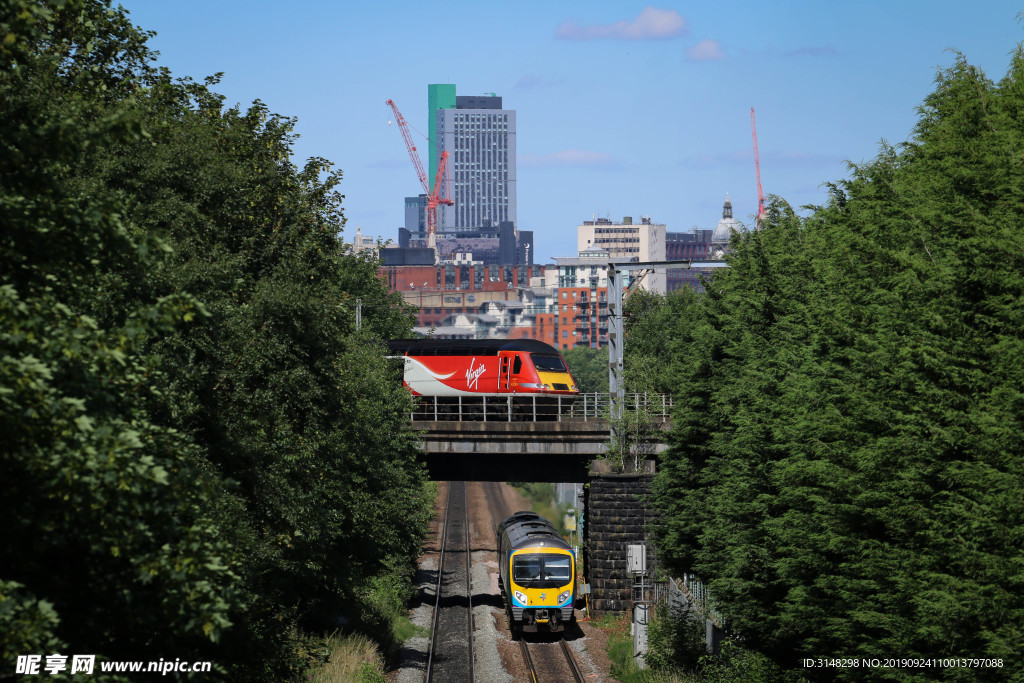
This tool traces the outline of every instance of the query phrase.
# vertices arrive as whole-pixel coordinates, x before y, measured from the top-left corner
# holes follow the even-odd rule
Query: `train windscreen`
[[[535,366],[538,371],[549,372],[568,372],[560,356],[555,354],[548,354],[532,353],[531,357]]]
[[[536,554],[538,555],[517,555],[513,562],[513,580],[518,584],[529,587],[560,587],[571,581],[571,557],[567,555]]]

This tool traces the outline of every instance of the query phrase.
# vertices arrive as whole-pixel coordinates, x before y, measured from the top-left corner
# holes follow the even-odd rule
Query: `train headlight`
[[[571,390],[573,391],[577,391],[577,388],[575,384],[571,385]]]
[[[544,385],[543,383],[543,388],[546,389],[550,390],[551,389],[551,385],[546,383]]]
[[[527,596],[523,593],[519,591],[514,591],[513,593],[515,598],[524,605],[528,604]]]
[[[557,604],[559,605],[563,604],[567,600],[568,600],[571,594],[571,591],[566,591],[558,595]]]

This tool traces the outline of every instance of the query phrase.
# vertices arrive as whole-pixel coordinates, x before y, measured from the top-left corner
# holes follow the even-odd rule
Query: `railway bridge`
[[[618,453],[611,460],[613,422],[607,394],[583,394],[571,405],[516,405],[511,398],[491,399],[491,403],[441,404],[434,398],[420,404],[410,417],[419,433],[430,478],[437,481],[485,481],[576,482],[585,484],[586,519],[584,527],[586,577],[593,591],[591,606],[595,613],[625,610],[630,604],[631,581],[625,570],[627,546],[648,540],[647,523],[651,516],[643,501],[655,473],[655,457],[666,448],[664,437],[670,426],[671,398],[663,395],[643,394],[625,395],[617,431],[625,441],[618,450],[629,451],[624,463]]]
[[[592,461],[606,459],[612,446],[612,422],[607,394],[584,394],[570,405],[515,404],[512,398],[491,399],[491,403],[439,404],[436,398],[420,404],[411,417],[414,427],[421,433],[421,443],[431,478],[438,481],[499,481],[587,482]],[[663,438],[670,425],[671,398],[661,394],[633,394],[625,396],[623,416],[619,422],[634,427],[621,429],[634,462],[652,458],[665,449]]]

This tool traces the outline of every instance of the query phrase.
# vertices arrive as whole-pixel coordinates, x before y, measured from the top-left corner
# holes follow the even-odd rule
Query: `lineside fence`
[[[667,605],[671,618],[704,621],[705,625],[705,643],[709,653],[718,654],[726,632],[723,616],[716,608],[707,587],[693,575],[684,573],[682,578],[652,581],[646,586],[634,585],[633,596],[634,604],[643,599],[650,603]]]
[[[494,397],[459,396],[455,397],[431,396],[419,396],[414,398],[415,406],[409,417],[413,421],[608,421],[611,411],[611,393],[587,393],[575,395],[562,395],[512,394]],[[674,400],[669,394],[635,393],[625,395],[623,409],[625,413],[642,414],[652,422],[669,422]]]
[[[668,600],[670,607],[683,607],[685,603],[691,604],[698,611],[718,627],[722,629],[723,619],[719,611],[714,607],[713,602],[706,586],[698,579],[690,574],[684,573],[682,579],[673,579],[669,581]]]
[[[722,628],[723,619],[719,611],[715,608],[707,587],[698,579],[692,575],[684,573],[682,578],[650,581],[646,583],[634,582],[633,589],[633,602],[666,603],[674,613],[681,614],[694,611],[713,622],[717,627]]]

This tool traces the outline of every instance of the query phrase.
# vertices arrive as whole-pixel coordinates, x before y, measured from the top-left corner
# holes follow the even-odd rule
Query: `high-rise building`
[[[438,233],[456,234],[499,225],[505,222],[516,223],[516,111],[502,108],[502,98],[492,94],[477,96],[455,96],[455,85],[428,85],[428,101],[431,131],[430,159],[431,179],[436,177],[437,164],[442,151],[448,151],[448,174],[454,206],[439,206]]]
[[[426,195],[421,194],[416,197],[405,197],[405,228],[414,239],[426,239],[426,209],[427,199]]]
[[[428,89],[428,131],[430,131],[429,142],[429,175],[428,179],[430,190],[433,190],[434,183],[436,178],[437,164],[440,154],[439,139],[435,132],[437,128],[437,115],[439,110],[452,108],[456,107],[456,86],[452,84],[429,84]]]

